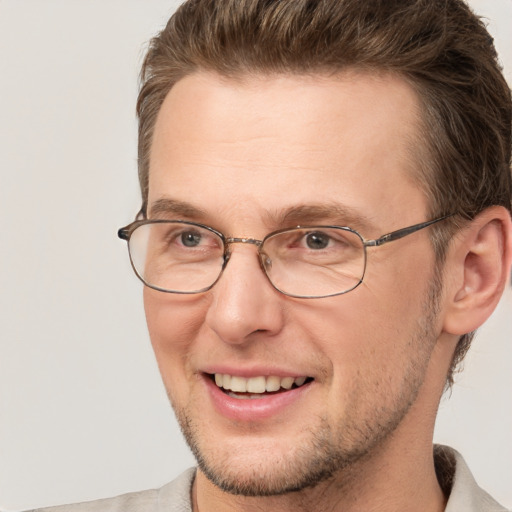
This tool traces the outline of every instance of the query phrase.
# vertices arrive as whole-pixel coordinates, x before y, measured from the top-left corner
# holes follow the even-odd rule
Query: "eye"
[[[182,244],[186,247],[196,247],[200,245],[202,237],[198,232],[190,231],[186,232],[183,232],[180,236],[180,240]]]
[[[315,250],[319,250],[324,249],[328,246],[331,239],[331,237],[325,233],[321,232],[313,232],[306,234],[305,239],[306,244],[308,248]]]

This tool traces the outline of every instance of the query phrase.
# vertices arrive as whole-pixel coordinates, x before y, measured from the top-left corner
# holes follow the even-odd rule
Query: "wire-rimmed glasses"
[[[435,219],[400,229],[371,240],[366,240],[356,231],[348,227],[324,225],[287,228],[270,233],[261,239],[227,237],[213,228],[199,223],[177,220],[138,220],[119,230],[117,236],[127,241],[131,263],[136,275],[149,287],[166,293],[190,294],[206,292],[215,285],[229,261],[231,245],[237,243],[251,244],[256,246],[260,266],[274,288],[286,295],[299,298],[320,298],[343,294],[355,289],[363,281],[367,259],[367,247],[378,246],[402,238],[452,216],[447,215]]]

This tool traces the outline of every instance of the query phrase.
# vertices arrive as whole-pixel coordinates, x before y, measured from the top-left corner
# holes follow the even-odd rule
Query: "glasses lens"
[[[216,280],[222,271],[224,248],[222,239],[213,231],[191,223],[166,221],[143,224],[137,227],[131,235],[129,242],[130,257],[136,273],[146,285],[160,290],[172,292],[191,293],[202,291],[210,287]]]
[[[340,294],[352,290],[362,281],[365,268],[365,253],[363,241],[357,233],[347,228],[334,227],[310,227],[289,230],[271,236],[265,240],[261,250],[263,266],[270,280],[277,289],[288,295],[300,297],[322,297]]]

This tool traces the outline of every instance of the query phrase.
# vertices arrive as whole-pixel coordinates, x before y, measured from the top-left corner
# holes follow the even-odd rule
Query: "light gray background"
[[[194,463],[180,435],[161,385],[145,328],[140,285],[129,268],[125,244],[116,238],[116,229],[132,220],[140,205],[136,174],[136,127],[134,109],[137,90],[137,75],[146,42],[165,22],[178,3],[168,0],[0,0],[0,401],[0,509],[13,510],[96,498],[161,485]],[[450,399],[443,400],[435,439],[458,448],[464,454],[481,485],[507,505],[512,506],[512,421],[511,388],[512,294],[510,290],[493,317],[480,334]],[[511,80],[512,58],[512,0],[472,0],[475,10],[490,18],[490,26]]]

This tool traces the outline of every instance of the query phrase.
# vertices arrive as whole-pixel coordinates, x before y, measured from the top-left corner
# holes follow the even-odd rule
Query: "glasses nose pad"
[[[224,253],[223,258],[222,271],[224,270],[227,265],[228,262],[231,256],[231,252],[227,250]]]
[[[266,272],[270,271],[272,267],[272,262],[271,258],[265,253],[264,252],[260,253],[260,262],[262,269]]]

